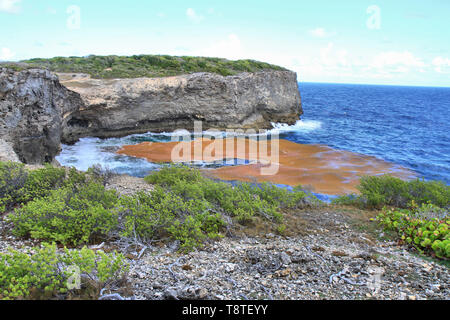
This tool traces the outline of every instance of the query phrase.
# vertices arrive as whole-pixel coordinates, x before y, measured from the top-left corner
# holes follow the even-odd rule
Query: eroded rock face
[[[224,77],[216,74],[202,73],[163,78],[148,78],[107,80],[93,79],[86,75],[76,74],[62,74],[56,75],[46,70],[32,69],[18,72],[7,68],[0,68],[0,159],[18,160],[30,164],[39,164],[51,162],[60,150],[61,141],[68,143],[76,142],[79,138],[88,136],[105,137],[114,137],[151,131],[173,131],[177,129],[193,130],[194,121],[203,121],[203,129],[252,128],[256,129],[271,128],[271,122],[295,123],[302,113],[301,100],[295,73],[288,71],[268,71],[256,73],[244,73],[234,76]]]
[[[5,68],[0,68],[0,122],[1,158],[7,160],[19,160],[25,163],[33,164],[50,163],[60,150],[62,131],[73,112],[82,106],[83,102],[78,94],[69,90],[60,84],[57,76],[45,70],[32,69],[19,72]]]
[[[301,103],[296,74],[289,71],[267,71],[255,73],[244,73],[234,76],[224,77],[216,74],[202,73],[162,78],[146,78],[107,80],[91,79],[87,76],[60,74],[61,82],[70,89],[80,94],[86,106],[71,115],[67,128],[63,132],[63,141],[73,142],[84,136],[109,137],[126,135],[151,131],[173,131],[177,129],[193,130],[194,121],[203,121],[203,129],[252,128],[256,129],[271,128],[271,122],[279,122],[294,124],[302,113]]]

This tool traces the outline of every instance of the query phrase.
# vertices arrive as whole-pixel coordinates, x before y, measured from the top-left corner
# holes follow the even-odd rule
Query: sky
[[[206,1],[186,0],[157,1],[141,0],[0,0],[0,60],[13,61],[39,57],[44,58],[58,56],[161,54],[223,57],[229,59],[253,59],[283,66],[297,72],[299,82],[351,83],[450,87],[450,0],[307,0],[210,0]]]

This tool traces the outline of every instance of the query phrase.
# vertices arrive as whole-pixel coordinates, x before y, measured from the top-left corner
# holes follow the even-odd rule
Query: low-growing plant
[[[50,165],[46,165],[45,168],[39,169],[34,170],[29,172],[25,183],[21,192],[20,202],[25,203],[36,198],[44,197],[50,193],[50,191],[59,188],[63,186],[66,175],[66,172],[64,168],[56,168]]]
[[[450,206],[450,187],[443,182],[435,181],[426,181],[418,179],[411,181],[405,181],[389,175],[381,176],[366,176],[361,178],[359,186],[357,187],[361,194],[355,195],[344,196],[334,200],[334,204],[340,204],[353,205],[365,208],[374,209],[381,209],[385,206],[391,206],[399,208],[409,208],[413,200],[418,205],[430,203],[439,207],[444,208]]]
[[[359,196],[355,194],[349,194],[351,195],[347,195],[336,197],[338,198],[333,199],[331,203],[335,205],[339,205],[356,206],[362,206],[362,204]]]
[[[128,273],[128,266],[123,255],[115,252],[107,254],[101,251],[95,252],[85,247],[80,250],[69,250],[65,248],[63,252],[58,252],[56,245],[42,244],[42,248],[35,248],[30,252],[26,253],[11,249],[8,253],[0,253],[0,299],[8,300],[15,299],[37,299],[57,297],[64,298],[70,293],[86,288],[87,284],[83,279],[88,278],[95,281],[98,290],[108,284],[121,280]],[[80,279],[80,288],[76,288],[74,280]],[[74,273],[79,270],[79,275]]]
[[[221,229],[225,225],[220,215],[211,213],[209,208],[210,204],[205,200],[195,199],[186,200],[179,196],[170,192],[166,192],[163,188],[156,186],[154,191],[150,193],[140,192],[135,195],[123,197],[120,201],[121,207],[120,209],[123,222],[122,236],[129,237],[137,237],[145,239],[156,239],[171,238],[175,240],[179,240],[183,249],[191,249],[202,244],[205,239],[214,239],[219,238]]]
[[[116,227],[118,222],[117,213],[115,209],[118,199],[115,191],[105,190],[104,186],[93,181],[88,181],[85,185],[69,186],[52,191],[49,196],[33,200],[21,208],[16,209],[14,213],[8,216],[8,220],[13,223],[12,233],[17,236],[25,237],[30,236],[31,238],[49,241],[55,241],[64,244],[71,244],[75,245],[92,242],[95,238],[102,238],[107,236],[111,230]]]
[[[386,208],[380,213],[376,219],[385,229],[397,232],[401,240],[423,252],[433,252],[438,258],[450,258],[450,232],[449,234],[450,219],[447,213],[429,203],[413,210],[400,209],[396,210]],[[435,211],[440,211],[440,217],[435,215]]]
[[[219,182],[203,177],[200,172],[196,169],[183,166],[167,166],[145,178],[148,183],[162,186],[186,200],[192,199],[203,200],[207,201],[215,211],[230,215],[243,223],[250,221],[256,214],[273,221],[280,223],[283,219],[280,209],[285,208],[293,208],[305,206],[312,198],[304,192],[297,189],[293,191],[277,187],[268,183],[257,185],[246,183],[240,183],[233,185],[223,182]]]
[[[4,212],[11,209],[19,200],[22,196],[23,188],[27,180],[28,173],[25,169],[23,164],[11,162],[0,162],[0,213]]]
[[[206,239],[218,239],[223,237],[220,233],[220,229],[223,227],[224,223],[219,214],[210,214],[206,212],[202,214],[190,215],[182,219],[177,220],[167,229],[173,239],[180,241],[180,249],[184,251],[189,251],[196,247],[201,246]]]
[[[52,190],[67,187],[73,188],[84,185],[90,181],[105,185],[106,181],[111,177],[112,173],[100,167],[92,167],[86,172],[81,172],[72,167],[68,172],[65,168],[57,168],[47,164],[44,168],[32,170],[26,170],[23,164],[11,162],[0,162],[0,213],[10,210],[14,207],[24,204],[35,199],[48,196]]]
[[[237,74],[243,72],[255,72],[267,70],[276,70],[283,71],[287,70],[278,66],[252,60],[242,60],[234,61],[218,58],[178,56],[158,55],[111,56],[99,56],[91,55],[86,57],[57,57],[49,59],[33,59],[22,62],[23,67],[30,67],[45,68],[55,72],[66,72],[85,73],[89,74],[94,78],[127,78],[150,77],[160,77],[171,76],[201,72],[207,72],[216,73],[225,76]],[[19,66],[11,64],[11,67],[18,68]]]

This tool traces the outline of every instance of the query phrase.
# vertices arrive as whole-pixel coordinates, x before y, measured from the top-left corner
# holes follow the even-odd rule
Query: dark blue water
[[[450,88],[412,87],[305,83],[300,83],[300,91],[302,96],[304,113],[303,119],[305,123],[316,122],[320,124],[315,130],[301,130],[282,133],[281,137],[298,143],[313,144],[317,143],[328,145],[335,148],[371,155],[398,164],[416,171],[426,179],[441,180],[450,185]]]

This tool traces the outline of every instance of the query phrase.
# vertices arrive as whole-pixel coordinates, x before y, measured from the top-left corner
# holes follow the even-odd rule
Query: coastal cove
[[[359,1],[181,1],[56,1],[0,0],[0,21],[7,36],[0,42],[0,304],[14,308],[17,301],[97,301],[123,309],[137,301],[144,301],[153,316],[159,309],[166,318],[283,318],[284,314],[298,314],[310,300],[313,312],[324,310],[329,303],[350,302],[353,306],[380,301],[450,301],[450,43],[442,30],[450,30],[450,1],[383,1],[366,3]]]
[[[330,162],[326,165],[326,157],[311,163],[325,171],[324,175],[306,179],[314,170],[314,166],[305,168],[306,175],[304,179],[289,181],[277,179],[271,182],[281,185],[290,185],[301,184],[319,187],[317,192],[323,194],[334,194],[355,192],[356,179],[349,183],[339,183],[340,179],[348,175],[394,173],[401,170],[400,178],[411,178],[415,176],[412,172],[422,178],[450,182],[450,161],[446,150],[450,149],[449,141],[445,139],[446,132],[450,131],[449,125],[446,121],[450,108],[450,88],[430,88],[299,83],[303,103],[304,117],[294,125],[273,124],[274,128],[268,134],[276,132],[283,139],[312,150],[318,144],[327,149],[341,165],[350,158],[374,162],[369,171],[364,172],[364,168],[348,169],[344,173]],[[121,138],[83,138],[73,145],[63,145],[63,150],[56,159],[62,164],[84,170],[95,164],[100,164],[118,173],[124,173],[139,177],[143,177],[160,166],[157,162],[168,162],[166,149],[155,150],[148,162],[143,155],[135,157],[117,154],[118,150],[127,145],[134,146],[148,142],[154,143],[153,148],[171,141],[172,133],[150,133],[132,135]],[[237,180],[252,171],[252,166],[245,166],[245,172],[238,166],[227,166],[219,169],[217,165],[199,162],[198,166],[205,168],[216,178],[227,180]],[[341,185],[341,189],[332,186],[337,182]],[[429,99],[430,95],[438,96],[437,100]],[[251,181],[256,176],[251,174],[252,178],[239,180]],[[242,161],[235,164],[245,165],[250,163]],[[436,126],[430,126],[432,117]],[[318,148],[316,156],[320,156]]]

